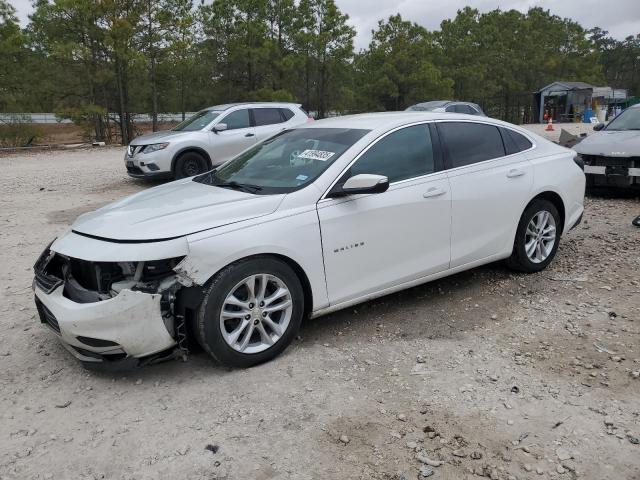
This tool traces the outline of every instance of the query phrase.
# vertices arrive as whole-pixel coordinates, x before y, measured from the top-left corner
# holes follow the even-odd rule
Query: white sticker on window
[[[307,149],[296,156],[299,158],[304,158],[314,160],[325,161],[331,158],[336,152],[323,151],[319,150]]]
[[[306,175],[298,175],[295,180],[304,181],[308,179],[308,176]]]

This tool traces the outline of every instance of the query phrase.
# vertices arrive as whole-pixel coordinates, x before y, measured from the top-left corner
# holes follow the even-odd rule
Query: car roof
[[[211,110],[222,111],[230,109],[238,106],[255,107],[273,107],[277,108],[288,107],[299,107],[302,105],[298,103],[284,102],[237,102],[235,103],[231,103],[212,106],[206,108],[203,110]]]
[[[404,111],[400,112],[388,112],[368,113],[335,117],[320,120],[307,124],[297,128],[345,128],[375,130],[385,130],[412,123],[423,121],[446,120],[462,120],[487,123],[503,126],[507,126],[512,128],[517,126],[505,122],[487,117],[483,117],[475,115],[452,113],[425,111]]]

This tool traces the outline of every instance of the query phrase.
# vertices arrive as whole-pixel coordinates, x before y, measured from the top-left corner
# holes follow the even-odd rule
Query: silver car
[[[628,108],[606,125],[600,123],[593,128],[598,132],[589,136],[573,147],[584,165],[584,170],[587,177],[587,186],[594,187],[626,187],[640,188],[640,103]]]
[[[263,102],[265,103],[237,103],[213,106],[200,111],[171,130],[158,132],[138,137],[129,144],[125,156],[125,165],[129,175],[136,178],[184,178],[202,173],[225,162],[244,150],[286,129],[301,125],[311,120],[299,104],[287,103]]]
[[[431,101],[419,103],[411,106],[406,109],[406,111],[422,111],[441,112],[458,113],[482,116],[486,116],[481,107],[475,103],[467,102],[444,100],[438,100],[436,101]]]

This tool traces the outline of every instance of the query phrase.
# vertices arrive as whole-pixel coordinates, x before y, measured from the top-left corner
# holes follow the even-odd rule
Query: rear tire
[[[512,255],[506,261],[508,267],[514,270],[527,273],[539,272],[548,266],[555,256],[558,248],[562,230],[561,219],[557,209],[550,201],[539,198],[533,200],[525,210],[520,219],[516,234]]]
[[[175,163],[174,170],[174,179],[180,179],[190,177],[203,173],[208,170],[208,165],[206,159],[200,154],[196,152],[185,152],[179,156]]]
[[[219,363],[233,367],[246,368],[268,361],[280,354],[289,344],[298,332],[304,312],[304,295],[300,281],[295,273],[286,263],[271,257],[253,257],[228,266],[216,274],[208,288],[196,315],[194,330],[199,344]]]

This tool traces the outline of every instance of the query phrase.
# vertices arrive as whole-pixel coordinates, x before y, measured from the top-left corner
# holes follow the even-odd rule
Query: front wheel
[[[276,259],[265,257],[258,257],[233,264],[220,271],[210,284],[196,317],[196,336],[200,344],[214,359],[227,366],[246,368],[272,359],[284,350],[292,340],[298,331],[304,311],[304,297],[301,284],[296,274],[287,264]]]
[[[207,161],[202,155],[196,152],[185,152],[175,161],[174,176],[175,179],[180,179],[194,176],[203,173],[207,170]]]
[[[541,271],[553,260],[558,248],[562,228],[560,216],[555,206],[547,200],[535,198],[525,210],[520,220],[517,230],[512,255],[507,261],[508,266],[512,269],[528,273]]]

